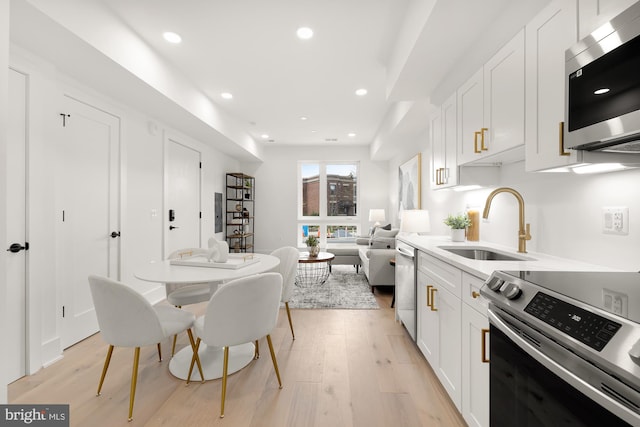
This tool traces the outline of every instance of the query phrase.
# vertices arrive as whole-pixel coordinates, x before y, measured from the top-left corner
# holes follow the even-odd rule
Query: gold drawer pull
[[[471,297],[475,299],[479,297],[480,295],[481,294],[475,291],[472,291],[471,296],[473,296]]]
[[[568,156],[572,153],[564,151],[564,122],[559,122],[559,155],[562,156]]]
[[[475,132],[474,133],[474,152],[477,153],[481,153],[481,151],[478,147],[478,136],[479,136],[481,132],[477,131]]]
[[[482,127],[480,133],[481,131],[481,150],[485,151],[489,149],[485,146],[485,131],[488,131],[488,128],[486,128]]]
[[[486,342],[487,334],[491,331],[488,329],[482,329],[481,332],[481,359],[482,363],[489,363],[490,359],[486,357]]]
[[[430,295],[431,303],[430,305],[431,311],[438,311],[438,309],[434,306],[435,302],[434,296],[434,292],[437,292],[437,288],[433,287],[430,290]]]
[[[430,292],[433,287],[432,285],[427,285],[426,290],[426,296],[427,300],[426,303],[427,307],[431,307],[431,302],[430,300],[431,296],[431,292]]]

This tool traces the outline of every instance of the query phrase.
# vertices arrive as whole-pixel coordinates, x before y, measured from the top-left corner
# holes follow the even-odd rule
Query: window
[[[360,225],[352,223],[359,221],[358,210],[358,162],[300,162],[299,167],[299,201],[298,205],[299,213],[299,244],[303,245],[306,238],[309,234],[313,234],[320,238],[321,246],[326,247],[327,243],[355,241]]]

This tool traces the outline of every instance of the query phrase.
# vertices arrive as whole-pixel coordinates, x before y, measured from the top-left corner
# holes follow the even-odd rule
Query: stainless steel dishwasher
[[[416,249],[410,245],[397,241],[396,246],[395,288],[395,297],[396,319],[401,321],[414,341],[416,340],[416,278],[415,257]]]

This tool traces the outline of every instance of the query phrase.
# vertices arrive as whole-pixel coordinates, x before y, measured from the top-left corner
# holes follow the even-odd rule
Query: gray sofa
[[[359,255],[363,271],[373,292],[376,286],[395,286],[395,270],[390,261],[395,258],[395,238],[399,229],[385,230],[378,227],[371,238],[361,238],[356,241],[360,244]]]

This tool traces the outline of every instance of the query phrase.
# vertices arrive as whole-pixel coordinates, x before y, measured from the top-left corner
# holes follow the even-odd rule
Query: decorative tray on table
[[[198,255],[185,257],[178,259],[174,259],[170,261],[171,265],[193,266],[202,267],[232,269],[239,269],[256,263],[260,261],[258,258],[250,254],[229,254],[228,258],[226,262],[217,262],[209,261],[205,255]]]

